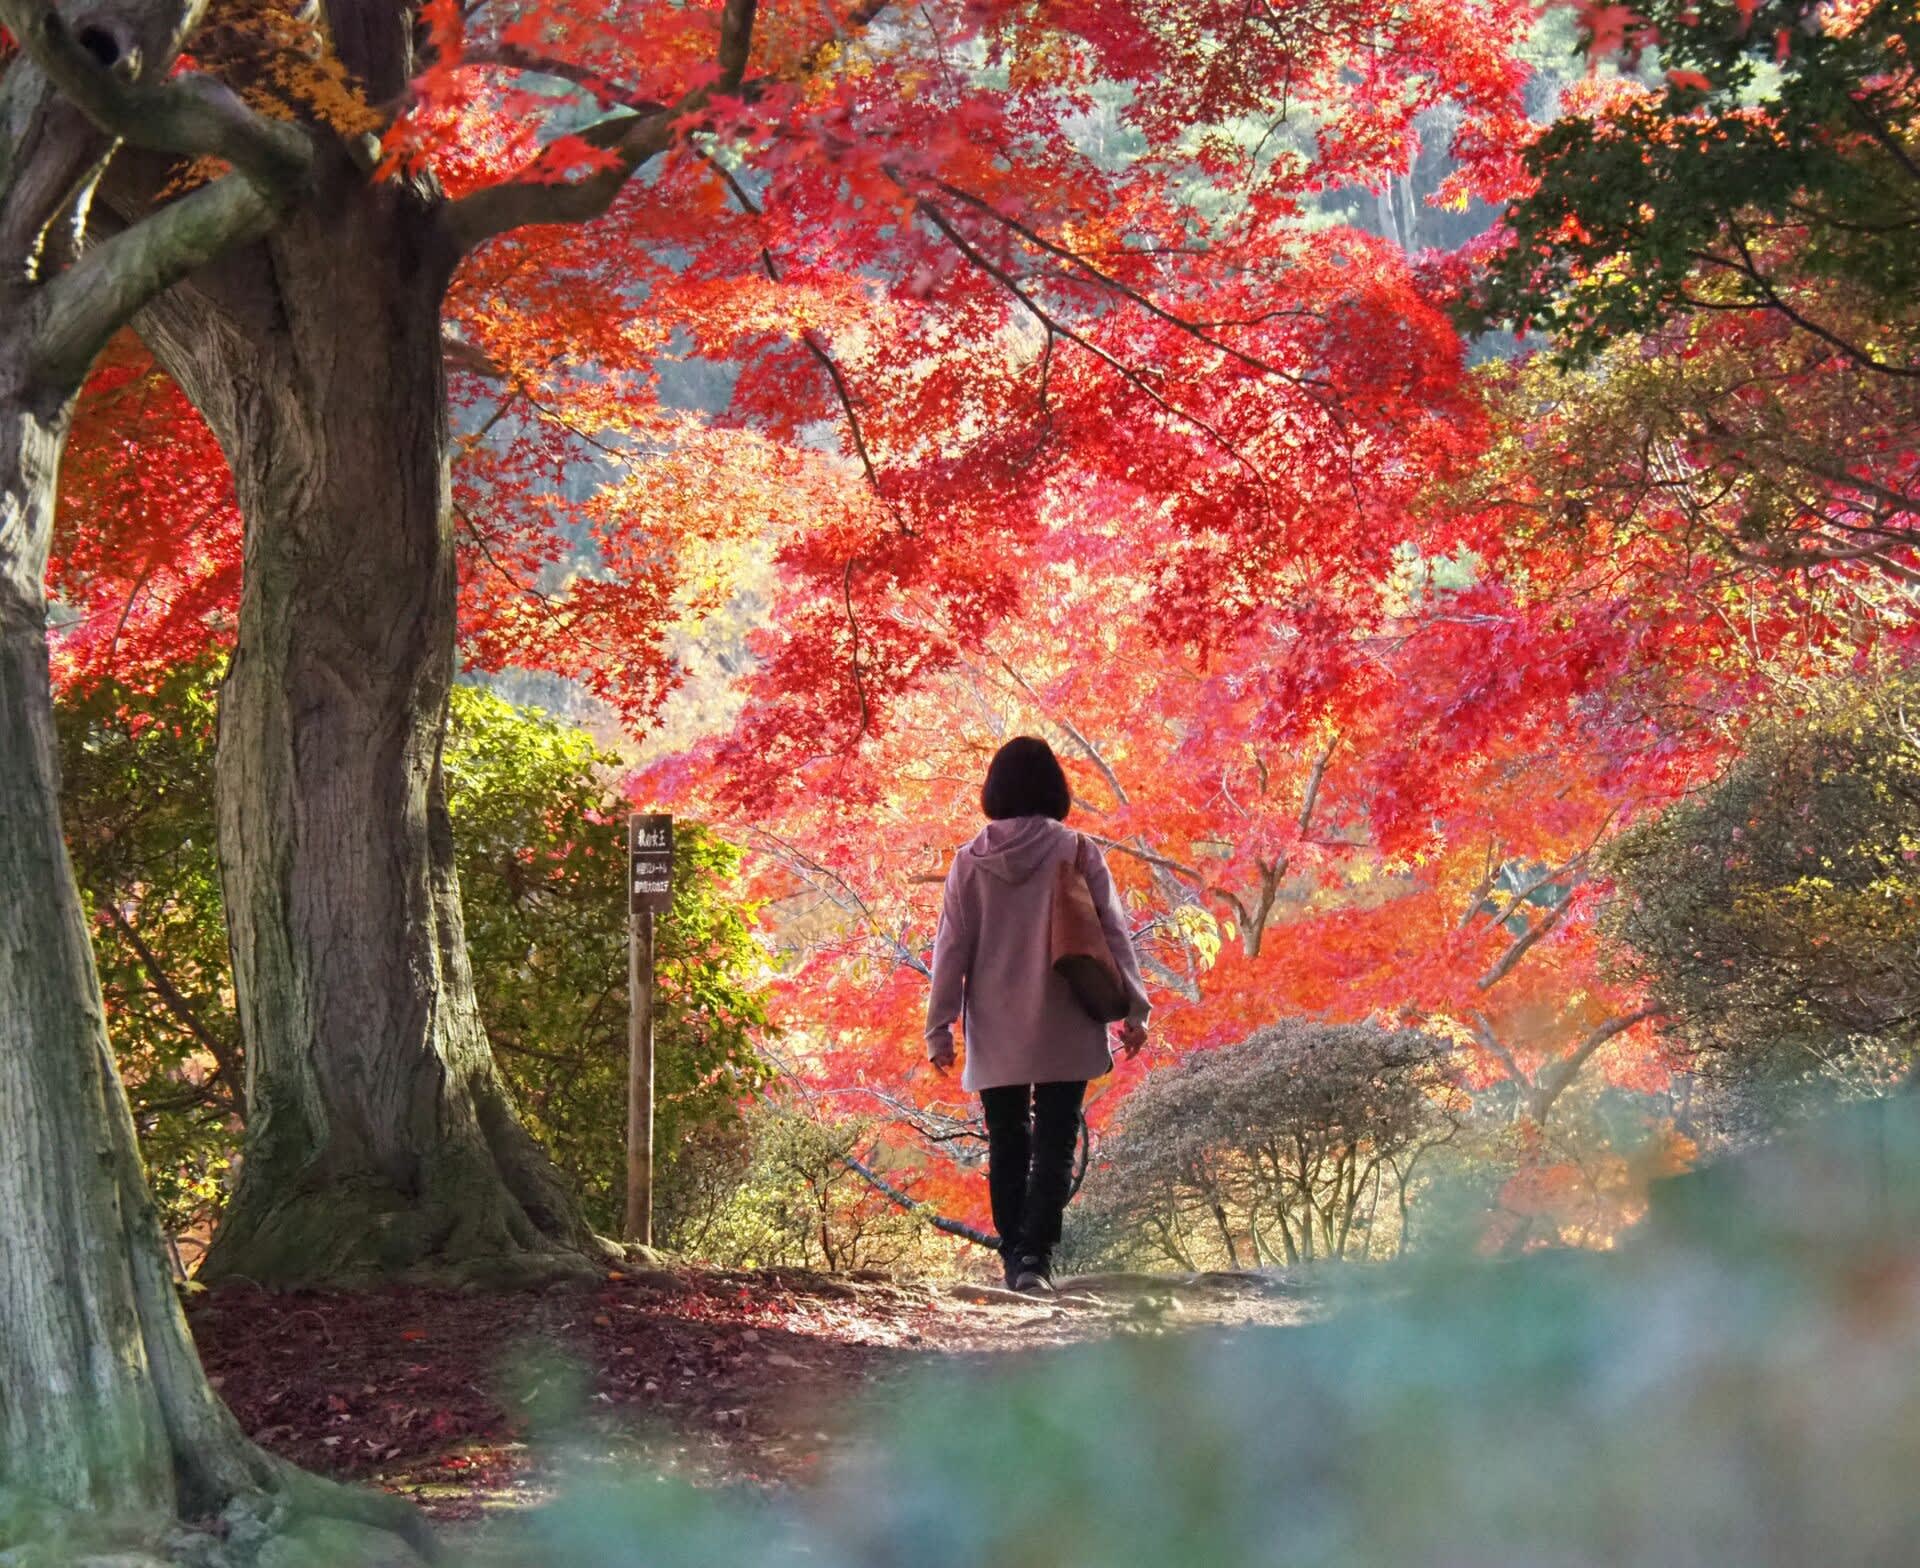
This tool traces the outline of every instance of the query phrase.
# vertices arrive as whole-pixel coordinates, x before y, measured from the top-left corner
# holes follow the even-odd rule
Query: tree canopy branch
[[[45,286],[43,315],[33,345],[34,370],[57,385],[77,387],[110,338],[156,296],[233,246],[264,235],[278,218],[278,204],[246,177],[231,175],[199,188],[88,250],[76,263]]]
[[[1229,459],[1246,469],[1265,489],[1273,487],[1269,476],[1219,429],[1205,419],[1174,402],[1154,388],[1140,372],[1048,311],[1007,269],[996,264],[962,234],[950,217],[931,201],[908,192],[916,211],[970,263],[999,284],[1047,332],[1077,346],[1111,369],[1122,381],[1173,420],[1196,430]]]
[[[257,114],[222,84],[198,74],[142,82],[144,62],[139,46],[101,22],[75,30],[44,0],[0,0],[0,21],[59,92],[108,135],[149,150],[185,157],[223,159],[239,172],[202,186],[92,248],[43,287],[31,349],[33,371],[60,386],[77,386],[105,342],[157,294],[236,243],[267,232],[282,200],[305,182],[313,146],[300,128]]]
[[[0,18],[57,88],[104,132],[150,150],[186,157],[219,157],[256,183],[273,189],[298,185],[311,162],[312,145],[299,127],[258,114],[221,83],[198,73],[150,82],[131,79],[141,68],[140,54],[102,28],[75,33],[50,4],[21,0],[0,0]]]
[[[524,178],[486,187],[449,205],[443,222],[458,253],[464,254],[495,237],[520,227],[588,222],[604,214],[636,171],[675,144],[685,121],[705,110],[715,98],[738,94],[745,73],[756,15],[756,0],[722,0],[715,80],[690,92],[671,106],[610,116],[583,132],[582,139],[613,154],[614,163],[573,181],[542,181]]]
[[[1658,1006],[1648,1005],[1629,1013],[1612,1018],[1593,1029],[1571,1053],[1542,1067],[1529,1098],[1529,1110],[1536,1122],[1544,1123],[1555,1102],[1570,1085],[1598,1049],[1615,1036],[1658,1014]]]
[[[902,533],[912,535],[912,530],[898,504],[885,494],[849,381],[819,331],[809,327],[801,332],[801,341],[822,368],[842,408],[854,449],[872,493],[892,514]],[[705,160],[734,197],[742,211],[755,218],[764,218],[764,211],[737,176],[709,154]],[[783,274],[768,244],[760,245],[761,268],[771,283],[783,282]]]
[[[1573,887],[1569,886],[1566,897],[1515,939],[1501,956],[1475,983],[1480,991],[1489,990],[1510,974],[1524,956],[1538,943],[1558,928],[1573,905]]]

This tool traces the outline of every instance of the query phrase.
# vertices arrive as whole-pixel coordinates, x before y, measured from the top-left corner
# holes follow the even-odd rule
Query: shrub
[[[113,1041],[162,1223],[171,1238],[207,1228],[218,1209],[243,1128],[245,1085],[215,842],[212,776],[217,667],[201,663],[176,668],[153,691],[137,692],[109,682],[61,700],[56,717],[61,749],[63,809],[69,853],[91,917],[97,963]]]
[[[1715,788],[1622,837],[1608,859],[1621,891],[1605,918],[1648,988],[1672,1017],[1675,1040],[1697,1070],[1748,1090],[1783,1095],[1878,1091],[1911,1069],[1920,1035],[1920,753],[1920,680],[1903,675],[1882,683],[1830,687],[1813,696],[1804,715],[1768,725]]]
[[[690,1194],[667,1244],[685,1255],[725,1267],[798,1267],[836,1272],[870,1269],[917,1270],[952,1252],[921,1216],[898,1205],[874,1187],[847,1162],[868,1157],[876,1126],[866,1119],[826,1117],[807,1108],[769,1100],[746,1113],[742,1138],[729,1143],[729,1159],[702,1160],[696,1192]]]
[[[1024,1359],[1000,1372],[978,1362],[886,1392],[869,1429],[797,1507],[675,1484],[603,1484],[507,1525],[485,1562],[621,1568],[656,1562],[822,1568],[970,1568],[985,1563],[1076,1568],[1459,1567],[1791,1567],[1907,1562],[1920,1513],[1911,1480],[1920,1458],[1920,1296],[1910,1287],[1920,1249],[1920,1110],[1907,1098],[1874,1107],[1874,1124],[1844,1126],[1750,1168],[1676,1182],[1647,1232],[1616,1254],[1559,1253],[1414,1277],[1319,1324],[1259,1331],[1150,1337]]]
[[[1115,1132],[1102,1143],[1098,1169],[1074,1218],[1076,1260],[1137,1261],[1146,1254],[1185,1268],[1307,1262],[1396,1253],[1406,1246],[1407,1197],[1423,1153],[1451,1135],[1463,1106],[1445,1042],[1417,1031],[1292,1020],[1257,1032],[1238,1045],[1194,1053],[1176,1066],[1153,1074],[1128,1101]]]

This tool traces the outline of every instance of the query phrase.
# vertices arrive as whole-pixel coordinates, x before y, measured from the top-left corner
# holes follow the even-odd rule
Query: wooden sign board
[[[630,913],[667,913],[671,907],[673,850],[672,839],[672,816],[665,814],[632,814],[629,821],[630,873]]]

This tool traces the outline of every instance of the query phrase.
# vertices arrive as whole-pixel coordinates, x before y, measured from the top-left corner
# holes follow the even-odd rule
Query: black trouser
[[[989,1185],[992,1214],[1005,1256],[1037,1255],[1044,1258],[1060,1240],[1062,1215],[1070,1193],[1082,1102],[1087,1085],[1085,1080],[990,1088],[980,1092],[989,1142]]]

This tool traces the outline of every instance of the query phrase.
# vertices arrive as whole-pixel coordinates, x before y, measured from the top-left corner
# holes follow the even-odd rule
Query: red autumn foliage
[[[1016,727],[1055,733],[1131,900],[1156,981],[1165,1049],[1217,1048],[1281,1013],[1415,1017],[1458,1038],[1482,1085],[1508,1084],[1543,1118],[1578,1071],[1654,1088],[1664,1067],[1639,999],[1610,980],[1592,935],[1596,846],[1702,780],[1737,738],[1743,703],[1781,671],[1817,664],[1838,614],[1824,592],[1765,598],[1695,545],[1700,518],[1648,479],[1633,506],[1534,519],[1569,493],[1591,434],[1550,412],[1526,429],[1536,460],[1493,459],[1515,435],[1511,405],[1492,404],[1443,308],[1460,271],[1319,218],[1322,197],[1405,169],[1425,110],[1458,107],[1456,195],[1510,191],[1525,127],[1513,46],[1532,15],[1522,4],[1093,0],[1042,9],[976,0],[896,16],[783,1],[760,11],[740,92],[712,100],[718,11],[663,4],[426,11],[432,48],[384,137],[386,178],[428,172],[455,198],[587,180],[607,164],[581,113],[683,105],[682,135],[589,226],[522,225],[469,257],[447,301],[465,659],[473,669],[537,668],[578,681],[640,730],[680,679],[675,639],[764,566],[775,603],[753,638],[744,711],[705,746],[655,766],[645,791],[725,820],[756,843],[800,956],[782,983],[819,1085],[891,1107],[944,1092],[916,1077],[921,976],[944,859],[970,829],[974,783],[993,741]],[[55,585],[79,618],[60,643],[67,677],[161,666],[225,635],[240,572],[240,533],[218,453],[186,406],[129,346],[96,374],[72,448]],[[1791,395],[1851,440],[1851,493],[1912,471],[1829,377],[1787,366]],[[1652,42],[1628,7],[1586,6],[1595,53]],[[935,1164],[917,1190],[977,1215],[979,1191]],[[1146,1063],[1122,1068],[1094,1112],[1109,1117]],[[1755,324],[1734,322],[1686,353],[1718,352]]]

